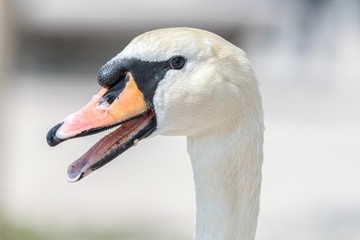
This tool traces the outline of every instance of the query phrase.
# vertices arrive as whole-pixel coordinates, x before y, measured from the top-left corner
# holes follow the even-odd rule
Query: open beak
[[[79,180],[93,171],[101,167],[112,160],[142,139],[146,137],[154,131],[156,127],[156,120],[154,111],[150,103],[147,102],[143,94],[138,87],[134,78],[131,72],[127,72],[125,78],[111,86],[101,89],[97,95],[95,95],[89,103],[81,109],[65,118],[64,121],[51,128],[47,135],[47,141],[50,146],[54,146],[68,139],[93,134],[118,126],[118,128],[100,140],[84,154],[69,166],[67,174],[69,182],[74,182]]]

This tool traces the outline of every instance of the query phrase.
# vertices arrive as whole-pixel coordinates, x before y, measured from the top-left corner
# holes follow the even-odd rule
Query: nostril
[[[110,92],[106,94],[99,100],[99,106],[108,106],[113,103],[116,98],[118,97],[116,92]]]
[[[116,81],[113,85],[105,86],[108,87],[108,88],[105,94],[100,98],[99,103],[98,103],[100,107],[103,107],[111,105],[124,89],[127,82],[128,82],[129,78],[127,75],[124,75],[121,80]]]

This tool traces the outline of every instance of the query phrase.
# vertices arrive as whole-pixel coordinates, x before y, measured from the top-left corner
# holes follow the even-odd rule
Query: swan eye
[[[174,56],[176,57],[171,58],[169,62],[170,63],[170,67],[173,69],[181,69],[185,64],[185,59],[183,57],[179,56]]]

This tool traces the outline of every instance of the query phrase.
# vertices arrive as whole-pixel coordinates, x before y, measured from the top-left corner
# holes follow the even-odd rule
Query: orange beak
[[[68,180],[73,182],[78,180],[106,164],[132,146],[138,141],[148,136],[156,127],[156,121],[154,111],[147,102],[143,94],[138,87],[132,74],[129,71],[124,78],[112,86],[101,89],[97,95],[95,95],[89,103],[81,109],[65,118],[63,122],[58,124],[49,131],[47,135],[47,141],[50,146],[54,146],[67,139],[89,135],[120,125],[116,130],[103,138],[82,156],[71,165],[68,170]]]

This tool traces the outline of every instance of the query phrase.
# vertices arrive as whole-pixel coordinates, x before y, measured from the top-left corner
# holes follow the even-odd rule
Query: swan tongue
[[[139,117],[123,123],[120,127],[100,140],[84,154],[69,166],[67,173],[67,177],[70,182],[75,182],[79,180],[109,162],[134,145],[140,140],[148,136],[156,127],[155,115],[153,111],[149,110],[147,113]]]

